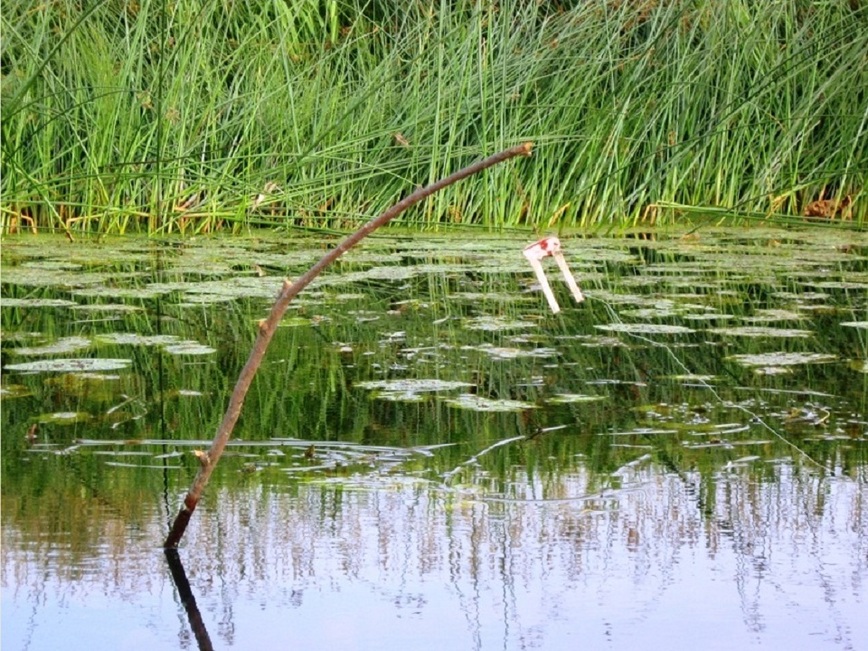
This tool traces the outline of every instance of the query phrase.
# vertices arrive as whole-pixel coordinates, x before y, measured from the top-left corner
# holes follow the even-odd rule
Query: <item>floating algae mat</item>
[[[868,520],[862,505],[868,500],[868,237],[850,232],[751,229],[621,238],[560,236],[564,255],[586,298],[577,305],[556,264],[540,260],[562,312],[554,316],[522,251],[535,238],[394,236],[365,240],[292,302],[249,392],[236,429],[180,549],[200,618],[196,620],[157,548],[208,447],[256,333],[285,277],[297,278],[335,242],[300,237],[82,241],[26,236],[5,239],[2,248],[2,377],[0,383],[2,442],[2,640],[4,648],[51,649],[69,643],[100,649],[202,648],[570,648],[579,634],[590,648],[707,648],[723,629],[732,648],[857,648],[868,636],[864,605],[868,598]]]

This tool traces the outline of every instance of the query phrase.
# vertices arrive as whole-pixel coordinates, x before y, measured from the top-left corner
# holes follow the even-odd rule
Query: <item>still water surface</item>
[[[524,239],[392,237],[365,242],[298,299],[283,322],[249,395],[238,431],[189,527],[175,565],[159,549],[199,463],[192,451],[208,446],[253,336],[284,276],[297,276],[323,253],[321,243],[250,239],[162,242],[126,240],[90,244],[7,238],[2,249],[2,648],[181,649],[211,648],[398,649],[735,648],[868,649],[868,515],[868,430],[868,237],[831,232],[751,230],[646,239],[563,238],[568,261],[589,299],[576,306],[553,265],[547,268],[563,312],[552,316],[521,253]]]

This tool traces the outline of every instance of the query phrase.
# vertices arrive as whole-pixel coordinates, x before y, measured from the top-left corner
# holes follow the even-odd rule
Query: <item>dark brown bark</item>
[[[428,186],[418,189],[360,228],[329,252],[303,275],[293,283],[285,281],[268,317],[260,322],[256,339],[249,357],[239,376],[222,421],[208,452],[200,456],[201,466],[167,537],[164,543],[166,549],[177,548],[213,470],[229,440],[243,406],[244,399],[278,325],[290,302],[328,266],[369,234],[415,204],[442,189],[456,182],[502,162],[518,156],[530,156],[533,143],[525,143],[500,152],[460,170]]]

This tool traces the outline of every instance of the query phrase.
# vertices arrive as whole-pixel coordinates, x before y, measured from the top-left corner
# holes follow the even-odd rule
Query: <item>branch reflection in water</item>
[[[164,550],[167,563],[179,597],[187,615],[190,626],[200,651],[213,651],[213,646],[205,624],[201,615],[177,549],[172,548]]]

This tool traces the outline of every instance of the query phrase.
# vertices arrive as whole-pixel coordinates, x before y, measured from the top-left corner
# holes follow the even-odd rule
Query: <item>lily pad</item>
[[[97,335],[96,340],[101,343],[107,343],[121,345],[141,345],[145,346],[160,345],[169,345],[179,343],[179,338],[172,335],[143,335],[135,333],[109,333]]]
[[[76,296],[89,297],[94,297],[123,298],[140,300],[145,299],[150,299],[158,297],[161,293],[149,288],[123,288],[103,286],[85,288],[73,291]]]
[[[104,312],[124,312],[124,313],[141,311],[144,309],[140,306],[121,303],[93,303],[91,304],[75,304],[73,309],[77,311]]]
[[[355,383],[355,387],[367,389],[406,393],[439,392],[471,387],[474,384],[458,381],[450,381],[435,379],[401,379],[397,380],[367,381]]]
[[[178,343],[166,346],[163,349],[168,353],[174,355],[208,355],[216,352],[216,349],[194,341],[183,341]]]
[[[291,328],[298,327],[302,327],[311,325],[311,320],[308,318],[296,316],[286,317],[279,322],[278,327],[287,327]]]
[[[562,394],[557,394],[545,401],[551,404],[569,404],[591,402],[601,401],[607,399],[607,396],[596,395],[560,393]]]
[[[517,293],[501,292],[456,292],[449,297],[454,300],[464,300],[476,303],[483,301],[498,302],[529,301],[531,297]]]
[[[558,356],[558,351],[551,348],[542,347],[528,350],[524,349],[509,347],[498,347],[484,344],[479,346],[464,346],[461,350],[475,350],[486,354],[494,359],[504,360],[524,358],[549,358]]]
[[[683,334],[696,332],[695,330],[684,326],[661,324],[645,324],[615,323],[611,324],[595,325],[594,327],[601,330],[631,334]]]
[[[832,354],[803,352],[770,352],[772,353],[752,354],[745,354],[733,355],[726,358],[727,359],[749,367],[775,367],[832,362],[837,360],[837,356]]]
[[[445,400],[446,404],[458,408],[482,412],[518,412],[530,409],[537,408],[535,404],[522,401],[503,399],[491,399],[472,394],[462,394],[456,398]]]
[[[62,299],[36,298],[3,298],[0,302],[0,307],[4,308],[19,307],[45,308],[46,307],[69,307],[78,305],[73,301]]]
[[[87,412],[57,412],[39,415],[36,420],[40,423],[45,424],[66,425],[79,423],[88,421],[93,417]]]
[[[763,310],[757,310],[754,316],[746,317],[745,321],[754,323],[771,322],[775,322],[791,320],[805,320],[805,314],[783,309],[765,309]]]
[[[7,399],[25,397],[32,395],[32,391],[27,386],[19,384],[7,384],[0,387],[0,398]]]
[[[701,313],[687,314],[682,317],[686,320],[697,321],[720,321],[729,320],[735,318],[734,315],[729,314],[709,312],[710,313]]]
[[[758,367],[754,369],[754,373],[758,375],[774,376],[792,374],[792,367],[774,366],[770,366],[768,367]]]
[[[800,338],[811,337],[812,331],[800,329],[790,329],[756,326],[744,326],[742,327],[718,328],[709,329],[709,332],[716,334],[723,335],[747,337],[759,337]]]
[[[482,316],[467,320],[466,325],[467,329],[493,332],[534,327],[536,325],[532,322],[493,316]]]
[[[28,356],[33,356],[63,354],[68,354],[89,348],[92,342],[89,339],[81,337],[65,337],[57,340],[51,344],[35,347],[23,347],[11,349],[11,352],[17,355]]]
[[[184,301],[178,304],[179,307],[197,307],[205,305],[210,305],[220,303],[225,303],[232,302],[238,298],[234,296],[213,294],[187,294]]]
[[[131,365],[131,359],[87,358],[80,358],[76,359],[56,359],[6,365],[3,370],[10,371],[33,372],[101,372],[119,370],[127,368]]]

